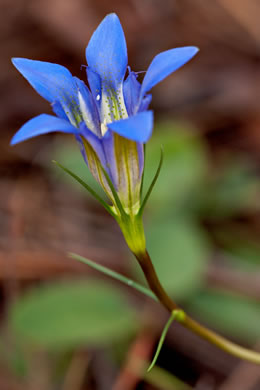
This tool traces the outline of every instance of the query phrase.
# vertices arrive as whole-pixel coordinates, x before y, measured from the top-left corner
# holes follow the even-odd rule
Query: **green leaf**
[[[70,257],[87,265],[102,273],[123,283],[137,290],[150,298],[155,300],[158,301],[157,297],[156,297],[152,291],[130,279],[108,268],[103,266],[83,257],[73,253],[69,253]]]
[[[191,297],[187,305],[187,311],[206,321],[208,325],[214,326],[214,328],[223,332],[228,336],[242,340],[246,342],[253,343],[260,338],[260,303],[248,298],[226,292],[209,289],[201,292]]]
[[[153,224],[147,230],[147,247],[156,270],[164,288],[176,299],[185,299],[195,292],[201,285],[206,264],[209,254],[209,245],[207,239],[198,226],[190,221],[175,220],[163,221],[153,220]]]
[[[133,312],[120,292],[115,288],[98,281],[78,281],[63,282],[55,283],[32,289],[17,301],[16,301],[11,309],[10,318],[10,322],[13,329],[17,336],[22,341],[51,348],[68,348],[77,346],[83,343],[99,344],[110,343],[125,336],[134,329],[135,317]]]
[[[166,324],[165,325],[160,338],[155,354],[153,359],[150,365],[147,370],[149,373],[156,363],[158,357],[164,342],[166,336],[169,328],[175,318],[175,312],[173,311]]]

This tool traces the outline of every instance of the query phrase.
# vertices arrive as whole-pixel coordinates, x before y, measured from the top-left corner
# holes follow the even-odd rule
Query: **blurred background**
[[[146,390],[256,390],[260,388],[260,368],[230,356],[205,342],[176,324],[171,327],[155,368],[147,375],[145,368],[152,358],[168,314],[158,305],[129,288],[102,275],[68,257],[66,252],[75,252],[145,284],[134,258],[130,256],[117,225],[92,198],[50,162],[55,159],[76,172],[99,191],[86,169],[73,138],[58,134],[36,138],[11,148],[9,144],[11,137],[25,121],[43,112],[51,113],[50,107],[29,85],[11,65],[10,57],[24,57],[58,63],[68,67],[73,74],[86,81],[84,50],[93,31],[108,12],[116,12],[121,20],[128,44],[129,63],[134,71],[144,71],[157,53],[177,46],[196,45],[201,51],[192,61],[154,88],[152,105],[155,115],[154,135],[147,148],[146,187],[156,170],[162,144],[164,149],[164,163],[160,177],[148,203],[145,218],[148,246],[157,271],[169,294],[196,319],[236,342],[254,349],[260,349],[260,122],[260,3],[256,0],[196,0],[127,0],[123,2],[118,0],[0,0],[0,32],[1,46],[0,69],[1,100],[0,185],[0,390],[131,390],[135,389]]]

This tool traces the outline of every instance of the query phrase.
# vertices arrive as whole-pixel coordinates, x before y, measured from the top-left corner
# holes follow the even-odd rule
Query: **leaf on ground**
[[[25,294],[16,301],[11,309],[10,316],[10,323],[17,336],[22,340],[29,343],[52,348],[67,348],[76,346],[83,343],[90,344],[99,344],[110,343],[130,333],[135,327],[135,317],[133,311],[128,305],[121,293],[115,288],[101,281],[90,280],[86,281],[74,281],[60,282],[46,285],[32,289]]]

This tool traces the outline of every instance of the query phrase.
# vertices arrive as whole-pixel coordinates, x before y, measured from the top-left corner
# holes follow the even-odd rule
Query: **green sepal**
[[[146,251],[146,243],[143,223],[142,218],[139,214],[133,215],[126,215],[126,216],[120,220],[118,218],[118,223],[122,232],[126,242],[129,248],[134,255],[138,257],[143,255]]]
[[[142,217],[139,212],[135,215],[127,214],[121,202],[114,186],[108,174],[101,164],[101,168],[104,175],[110,188],[114,198],[115,206],[120,214],[114,214],[114,218],[115,218],[123,234],[127,244],[130,250],[136,255],[144,252],[146,247],[144,231],[143,226]]]
[[[161,169],[163,161],[163,150],[161,146],[161,152],[159,164],[157,170],[153,179],[142,202],[141,206],[139,210],[138,214],[141,215],[143,214],[144,208],[150,196],[156,182],[159,176]]]
[[[122,220],[126,215],[127,215],[124,210],[123,206],[116,191],[114,186],[107,172],[103,166],[101,165],[100,164],[103,173],[105,177],[113,195],[116,207],[117,207],[121,215]],[[114,217],[118,220],[117,216],[115,214]]]
[[[65,167],[61,164],[54,160],[52,162],[56,164],[58,166],[64,171],[72,177],[82,185],[100,204],[115,218],[116,216],[112,209],[112,207],[103,200],[88,184],[72,171]]]
[[[146,161],[146,144],[144,144],[143,149],[144,147],[143,151],[144,149],[144,163],[142,176],[140,190],[140,198],[142,199],[143,194],[144,178],[145,169]]]

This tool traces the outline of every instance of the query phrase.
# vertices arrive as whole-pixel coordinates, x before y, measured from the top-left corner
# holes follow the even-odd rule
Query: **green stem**
[[[191,318],[184,312],[177,305],[168,295],[162,286],[158,278],[150,257],[147,251],[141,255],[135,255],[142,269],[148,283],[151,289],[165,308],[171,313],[175,311],[177,315],[176,315],[175,319],[185,327],[216,346],[232,355],[242,359],[250,361],[254,363],[260,364],[260,354],[240,346],[228,340],[214,332],[208,329]]]
[[[216,346],[230,354],[237,357],[260,365],[260,354],[256,352],[243,347],[236,344],[228,340],[200,324],[188,316],[186,314],[183,321],[180,321],[182,324],[184,326]]]
[[[163,306],[171,313],[173,311],[180,308],[172,300],[168,295],[162,286],[159,280],[156,272],[153,265],[150,257],[147,251],[143,254],[134,255],[137,259],[141,267],[150,288],[154,293]]]

